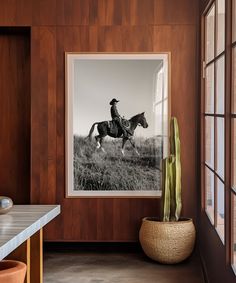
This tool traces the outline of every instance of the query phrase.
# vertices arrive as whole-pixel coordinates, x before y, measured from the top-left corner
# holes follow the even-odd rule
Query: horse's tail
[[[94,130],[95,125],[99,124],[97,123],[99,122],[95,122],[92,126],[89,132],[88,138],[91,140],[92,136],[92,134]]]

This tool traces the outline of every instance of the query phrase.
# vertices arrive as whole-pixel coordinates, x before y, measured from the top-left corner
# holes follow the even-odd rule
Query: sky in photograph
[[[145,116],[149,126],[147,129],[138,126],[134,136],[151,137],[155,135],[155,115],[153,107],[154,97],[154,75],[161,66],[161,60],[112,60],[82,60],[76,59],[74,66],[74,81],[73,90],[74,94],[73,103],[73,130],[74,134],[82,136],[87,136],[92,125],[95,122],[111,120],[109,102],[114,98],[120,101],[117,105],[120,115],[128,119],[139,113],[145,112]]]

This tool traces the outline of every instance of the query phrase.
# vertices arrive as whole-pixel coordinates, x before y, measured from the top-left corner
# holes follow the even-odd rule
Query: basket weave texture
[[[142,224],[139,234],[140,243],[146,255],[152,259],[161,263],[170,264],[174,264],[180,262],[184,260],[191,255],[195,243],[196,233],[194,225],[192,219],[188,219],[182,220],[175,222],[162,222],[153,220],[149,218],[144,218]]]

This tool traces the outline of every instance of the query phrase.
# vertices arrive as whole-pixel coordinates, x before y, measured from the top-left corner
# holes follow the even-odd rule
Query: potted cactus
[[[180,217],[182,205],[181,200],[181,171],[180,148],[179,128],[178,127],[177,119],[173,117],[170,123],[170,156],[162,160],[162,187],[161,210],[161,219],[153,217],[147,217],[143,219],[139,235],[140,242],[143,249],[147,256],[161,263],[172,264],[180,262],[186,259],[192,252],[194,247],[196,234],[194,225],[192,219]]]

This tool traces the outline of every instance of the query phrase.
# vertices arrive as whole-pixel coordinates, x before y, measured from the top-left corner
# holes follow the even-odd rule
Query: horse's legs
[[[103,147],[103,143],[104,137],[100,137],[100,147],[103,152],[106,153],[105,149]]]
[[[105,150],[102,145],[104,138],[104,136],[98,135],[96,136],[95,137],[97,144],[96,148],[97,150],[100,149],[105,153]]]
[[[95,136],[95,137],[97,144],[96,149],[99,149],[101,146],[101,144],[99,140],[101,140],[100,137],[100,135],[99,135]]]
[[[135,151],[138,156],[140,156],[140,155],[135,145],[135,143],[133,139],[131,137],[129,140]]]
[[[122,147],[121,151],[123,156],[125,156],[124,149],[125,144],[128,139],[127,138],[123,138],[122,143]]]

